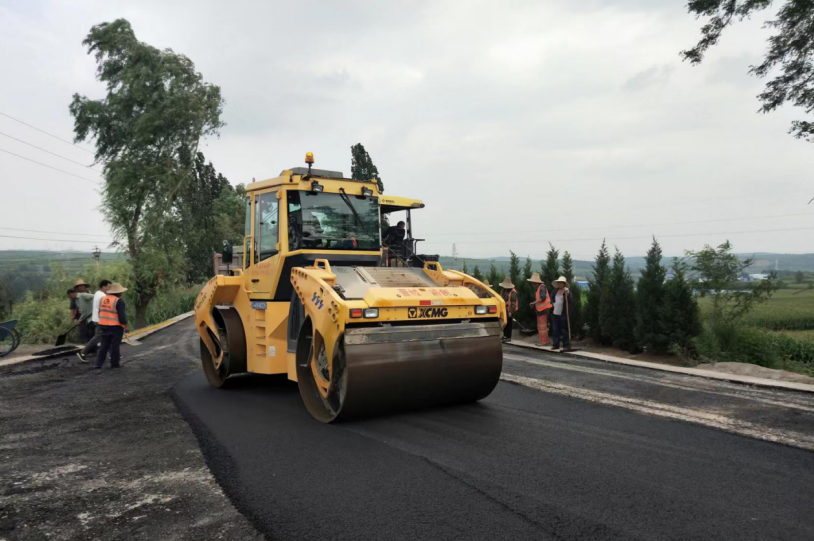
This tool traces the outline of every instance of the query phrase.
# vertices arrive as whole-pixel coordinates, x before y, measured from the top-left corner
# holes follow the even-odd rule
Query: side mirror
[[[222,257],[222,263],[227,265],[233,263],[233,249],[232,245],[228,240],[224,240],[222,244],[221,252],[220,253]]]

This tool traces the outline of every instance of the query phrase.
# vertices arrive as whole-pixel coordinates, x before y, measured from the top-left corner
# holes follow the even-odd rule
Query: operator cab
[[[380,195],[379,199],[382,219],[382,266],[404,266],[423,267],[425,261],[438,261],[438,255],[419,255],[417,244],[425,239],[415,238],[412,219],[412,211],[426,207],[421,200],[389,195]],[[405,225],[403,231],[396,231],[396,228],[403,221]]]
[[[248,277],[247,284],[250,297],[255,300],[288,301],[292,295],[290,277],[292,268],[309,266],[319,259],[326,259],[334,266],[408,266],[423,267],[425,261],[437,261],[437,256],[417,256],[416,245],[421,239],[416,239],[413,234],[411,211],[425,206],[420,200],[379,194],[376,181],[347,179],[338,171],[312,169],[313,156],[306,157],[309,167],[297,167],[282,171],[278,177],[251,183],[247,188],[245,236],[241,247],[233,250],[239,261],[233,261],[230,246],[225,243],[221,258],[215,261],[215,274],[242,274]],[[406,223],[402,237],[388,239],[389,245],[383,242],[382,234],[391,224],[395,225],[400,219]]]

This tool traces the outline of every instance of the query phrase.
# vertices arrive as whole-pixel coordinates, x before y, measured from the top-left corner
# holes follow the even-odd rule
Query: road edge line
[[[194,315],[194,311],[189,311],[159,323],[128,333],[128,338],[144,338],[172,325],[188,318]],[[75,355],[80,349],[77,345],[74,350],[60,352],[47,355],[31,355],[14,359],[0,360],[0,369],[10,366],[37,360],[45,360],[57,357]]]
[[[686,367],[681,367],[628,359],[608,355],[585,352],[558,352],[542,347],[512,340],[507,344],[518,347],[579,358],[648,369],[719,380],[768,388],[814,393],[814,385],[795,382],[788,382],[727,373]]]

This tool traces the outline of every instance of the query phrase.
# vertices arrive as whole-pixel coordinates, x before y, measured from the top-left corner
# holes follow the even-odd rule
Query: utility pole
[[[453,267],[454,268],[458,271],[458,253],[457,248],[455,243],[453,243],[452,247]]]
[[[93,255],[96,265],[98,266],[100,261],[101,251],[97,246],[94,247]]]

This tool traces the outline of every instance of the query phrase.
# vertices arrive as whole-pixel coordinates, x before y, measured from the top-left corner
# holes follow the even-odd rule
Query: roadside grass
[[[710,299],[698,299],[705,323],[703,333],[698,339],[698,351],[708,359],[720,362],[742,362],[814,376],[814,291],[795,294],[800,288],[778,290],[768,301],[757,306],[742,321],[730,326],[716,325],[710,319]]]

